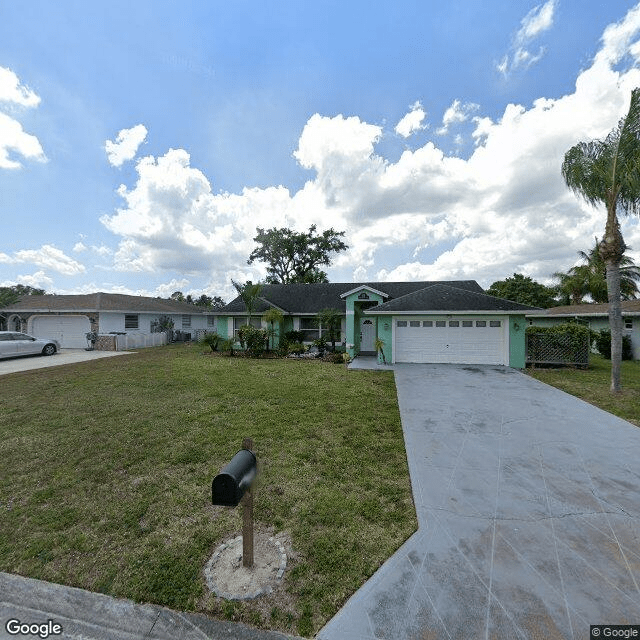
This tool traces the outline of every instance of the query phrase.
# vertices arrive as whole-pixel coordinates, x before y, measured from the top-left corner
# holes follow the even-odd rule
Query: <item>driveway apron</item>
[[[589,638],[590,624],[640,624],[640,428],[510,368],[495,366],[421,365],[394,366],[398,397],[419,529],[346,604],[318,635],[321,640],[432,639]]]

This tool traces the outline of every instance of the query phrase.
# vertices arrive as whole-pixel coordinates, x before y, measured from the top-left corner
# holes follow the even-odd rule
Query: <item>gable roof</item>
[[[609,312],[609,303],[600,303],[598,304],[587,304],[560,306],[541,310],[531,313],[531,317],[550,316],[589,316],[593,315],[598,316],[608,316]],[[627,300],[621,302],[622,314],[640,314],[640,300]]]
[[[30,295],[24,296],[17,302],[2,309],[3,311],[40,313],[73,311],[78,312],[93,312],[106,311],[131,313],[140,312],[163,313],[198,314],[205,312],[203,308],[187,303],[157,298],[97,292],[99,293],[79,295]]]
[[[365,286],[381,292],[393,299],[409,294],[434,284],[450,284],[466,291],[484,293],[477,281],[471,280],[446,282],[442,281],[434,282],[392,282],[340,283],[284,284],[270,284],[264,285],[261,295],[254,309],[255,313],[262,313],[272,306],[277,306],[286,313],[293,314],[315,314],[326,308],[344,309],[345,302],[341,295]],[[214,312],[216,314],[229,315],[246,313],[246,308],[239,295],[223,308]]]
[[[529,311],[538,308],[477,292],[459,288],[452,283],[442,284],[434,284],[372,308],[365,310],[365,314],[426,312],[431,311],[456,311],[460,312],[469,311],[502,312]]]

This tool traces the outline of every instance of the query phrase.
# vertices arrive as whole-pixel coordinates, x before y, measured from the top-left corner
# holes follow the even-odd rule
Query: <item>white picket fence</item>
[[[130,333],[123,335],[116,335],[116,351],[120,351],[148,347],[166,345],[167,343],[167,334],[165,332],[147,334],[143,333]]]

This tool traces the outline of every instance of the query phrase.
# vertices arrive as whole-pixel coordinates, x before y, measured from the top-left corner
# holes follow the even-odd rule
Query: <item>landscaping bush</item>
[[[287,348],[287,354],[291,354],[299,355],[305,352],[305,346],[300,342],[298,343],[290,343]]]
[[[263,329],[259,329],[250,325],[242,325],[239,330],[238,333],[241,344],[247,350],[248,354],[254,357],[258,357],[265,351],[268,337],[267,332]]]
[[[283,335],[283,339],[285,342],[290,344],[295,343],[303,343],[304,341],[305,335],[303,331],[296,331],[292,330],[284,333]]]
[[[220,341],[218,346],[221,352],[230,352],[230,355],[233,356],[233,350],[234,340],[232,339],[226,339]]]
[[[313,345],[317,347],[319,353],[319,357],[323,357],[327,349],[327,342],[324,336],[322,336],[318,339],[313,341]]]
[[[324,358],[325,361],[330,362],[336,364],[345,364],[344,356],[344,352],[332,352],[327,355]]]
[[[548,327],[530,326],[526,327],[527,343],[527,352],[526,357],[528,362],[548,362],[584,364],[588,362],[591,334],[589,328],[585,325],[574,323],[565,323]]]
[[[604,329],[599,332],[597,332],[595,341],[598,352],[606,359],[611,359],[611,333],[609,329]],[[631,338],[627,335],[623,335],[622,340],[622,360],[632,360],[633,356]]]
[[[207,333],[203,335],[199,342],[203,346],[209,346],[212,352],[216,352],[218,348],[220,341],[220,337],[217,333],[213,332],[214,333]]]

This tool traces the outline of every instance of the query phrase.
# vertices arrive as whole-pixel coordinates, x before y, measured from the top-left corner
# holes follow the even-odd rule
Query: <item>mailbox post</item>
[[[257,460],[255,455],[252,451],[253,441],[249,438],[244,438],[243,447],[212,481],[212,504],[217,505],[235,507],[242,501],[243,505],[243,566],[249,568],[253,566],[253,490],[251,486],[255,478],[257,470]]]

